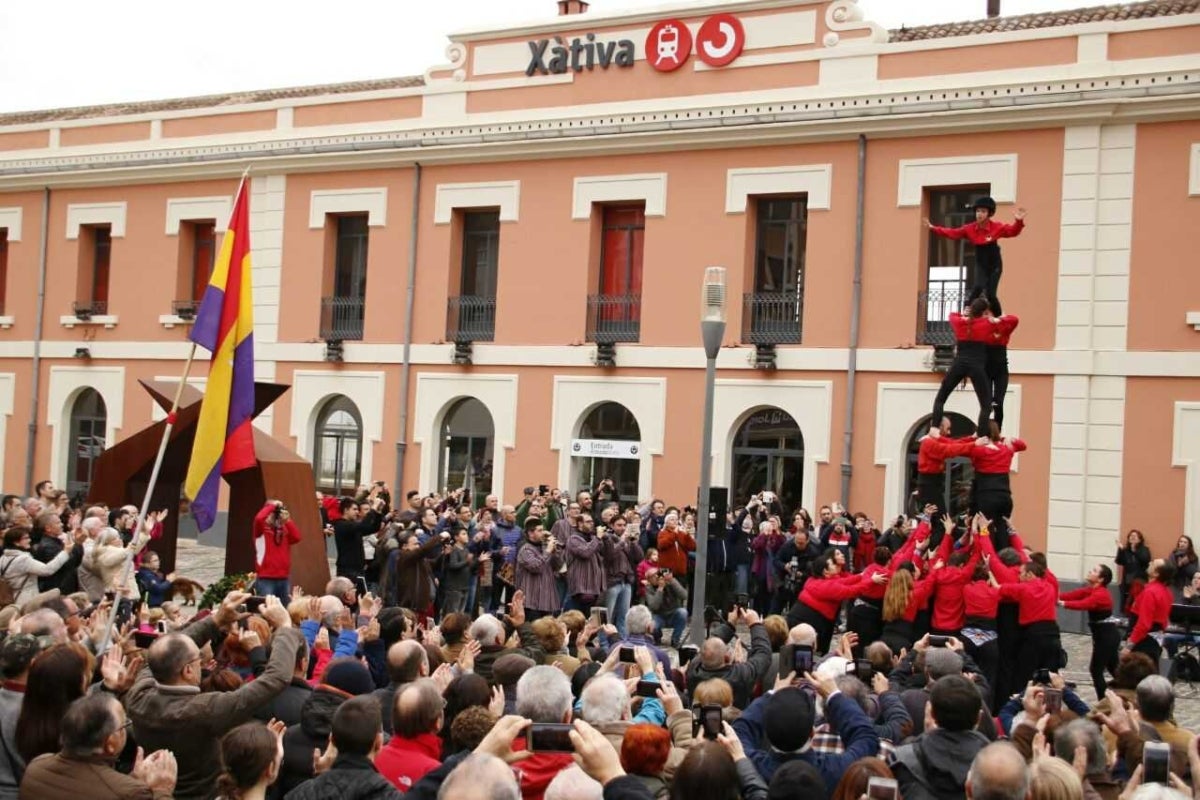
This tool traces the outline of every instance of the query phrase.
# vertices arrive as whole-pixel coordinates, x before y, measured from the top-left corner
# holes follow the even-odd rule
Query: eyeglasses
[[[130,729],[134,724],[132,719],[127,718],[123,724],[117,730],[122,731]]]

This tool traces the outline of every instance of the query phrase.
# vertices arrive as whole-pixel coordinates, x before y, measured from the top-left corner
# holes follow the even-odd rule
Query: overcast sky
[[[428,66],[443,62],[447,34],[461,28],[531,21],[556,15],[556,0],[207,0],[198,4],[164,0],[40,0],[36,2],[0,1],[0,111],[28,110],[422,74]],[[859,0],[866,16],[889,28],[985,17],[986,0]],[[1102,4],[1101,0],[1002,0],[1002,13],[1008,15]],[[663,4],[661,0],[592,0],[591,11],[637,9]]]

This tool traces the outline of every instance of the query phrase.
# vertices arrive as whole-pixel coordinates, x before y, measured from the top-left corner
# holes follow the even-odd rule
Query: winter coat
[[[377,755],[374,763],[376,768],[385,779],[405,793],[427,773],[440,765],[442,754],[442,740],[437,734],[425,733],[411,739],[395,736],[389,742]]]
[[[56,753],[42,755],[32,761],[26,770],[20,791],[20,800],[43,800],[47,798],[85,798],[89,800],[169,800],[173,795],[168,791],[154,791],[145,783],[114,769],[113,762],[98,756],[90,759],[75,759]]]
[[[415,550],[397,549],[389,555],[386,569],[383,578],[385,601],[387,605],[408,608],[422,613],[431,606],[433,595],[433,581],[432,568],[429,560],[439,552],[443,542],[440,537],[430,537],[422,546]]]
[[[288,726],[296,725],[301,722],[304,705],[313,692],[313,688],[302,678],[293,677],[290,684],[278,695],[258,710],[255,714],[256,718],[265,722],[276,719]]]
[[[312,778],[312,756],[314,749],[324,750],[329,740],[333,717],[338,707],[348,699],[347,694],[331,687],[319,686],[309,694],[300,712],[300,721],[286,730],[283,740],[284,754],[274,792],[276,797],[281,797],[304,782]]]
[[[54,574],[38,578],[38,591],[43,592],[58,588],[63,596],[73,593],[79,589],[77,570],[82,560],[83,554],[82,545],[75,545],[69,548],[56,536],[43,535],[37,542],[33,543],[30,552],[39,561],[48,563],[65,550],[69,550],[69,557],[66,563]]]
[[[731,663],[714,670],[710,670],[704,667],[699,657],[693,658],[686,672],[689,691],[702,682],[714,678],[720,678],[728,682],[733,691],[733,705],[738,708],[744,708],[749,705],[755,685],[761,680],[770,666],[772,652],[769,639],[763,624],[756,624],[750,628],[751,642],[747,660],[741,663]]]
[[[567,583],[569,595],[591,596],[593,602],[603,600],[607,588],[604,569],[603,548],[608,535],[602,539],[594,534],[586,534],[576,531],[567,536]]]
[[[148,607],[153,608],[160,607],[170,596],[172,584],[161,572],[157,572],[143,566],[136,571],[136,578],[139,589],[139,593],[147,596]]]
[[[37,561],[29,551],[9,547],[0,556],[0,578],[6,581],[12,590],[13,602],[18,606],[23,606],[31,600],[39,593],[38,578],[52,575],[69,560],[70,552],[64,549],[48,563]]]
[[[330,770],[317,778],[306,782],[285,795],[285,800],[398,800],[404,796],[377,771],[369,759],[364,756],[339,754]]]
[[[97,602],[101,600],[105,591],[111,588],[114,580],[123,574],[127,563],[140,552],[150,540],[148,535],[141,533],[129,545],[123,546],[115,544],[101,545],[97,542],[89,550],[85,549],[81,567],[91,573],[95,580],[90,582],[86,589],[92,602]],[[129,569],[125,587],[136,593],[138,589],[134,569]]]
[[[957,800],[965,797],[965,780],[975,755],[989,743],[986,737],[974,730],[964,731],[951,731],[936,729],[920,736],[913,742],[896,749],[891,766],[905,800]]]

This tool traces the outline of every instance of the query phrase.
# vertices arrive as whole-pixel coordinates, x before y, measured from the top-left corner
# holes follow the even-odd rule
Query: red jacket
[[[1002,223],[990,217],[984,223],[972,222],[957,228],[952,228],[937,226],[929,227],[936,234],[946,238],[958,240],[964,238],[976,245],[990,244],[1001,238],[1010,238],[1018,236],[1024,228],[1024,219],[1016,219],[1012,224]]]
[[[987,343],[991,342],[993,324],[986,316],[976,317],[965,317],[958,312],[950,312],[949,317],[949,322],[958,341],[978,342]]]
[[[1111,613],[1113,608],[1111,596],[1106,586],[1096,585],[1094,586],[1086,586],[1061,594],[1060,598],[1064,603],[1065,608],[1082,611]]]
[[[877,532],[873,530],[871,531],[860,531],[858,535],[858,540],[854,550],[854,566],[856,570],[860,572],[873,563],[874,555],[877,544]]]
[[[988,344],[999,346],[1007,346],[1013,332],[1019,324],[1019,319],[1014,315],[1009,314],[993,318],[992,340]]]
[[[682,528],[678,528],[673,532],[665,528],[658,533],[657,540],[657,547],[659,555],[659,566],[670,570],[677,575],[684,576],[688,575],[688,565],[687,552],[695,551],[695,538]]]
[[[964,588],[971,580],[976,565],[980,558],[979,546],[975,543],[972,547],[970,558],[966,565],[958,567],[946,566],[932,572],[929,579],[935,586],[931,624],[931,628],[947,631],[958,631],[964,626],[966,614],[964,594]],[[946,536],[943,541],[948,541],[950,536]]]
[[[953,457],[968,456],[974,446],[975,436],[955,438],[927,435],[920,440],[918,454],[918,471],[923,474],[944,474],[945,460]]]
[[[426,733],[411,739],[395,736],[379,752],[374,763],[379,773],[403,793],[407,793],[425,774],[440,766],[442,754],[442,741],[436,734]]]
[[[534,753],[533,755],[514,764],[520,774],[520,789],[523,800],[542,800],[546,789],[558,773],[574,764],[573,756],[568,753]],[[515,753],[525,749],[525,737],[518,737],[513,743],[512,748]]]
[[[1137,623],[1129,637],[1130,645],[1137,645],[1147,637],[1152,630],[1165,630],[1169,624],[1170,610],[1174,600],[1172,590],[1158,580],[1152,580],[1147,584],[1135,601],[1133,611],[1137,616]]]
[[[299,542],[301,537],[300,530],[290,518],[277,528],[270,525],[267,520],[276,507],[268,502],[257,514],[253,523],[253,534],[257,551],[260,536],[265,543],[265,547],[261,552],[261,558],[256,556],[256,573],[258,577],[281,580],[290,578],[290,547]]]
[[[859,595],[865,599],[880,601],[884,598],[888,584],[876,584],[872,581],[868,580],[876,574],[882,574],[890,576],[891,571],[888,567],[875,564],[868,565],[860,576],[868,579],[865,587],[861,589]]]
[[[1010,471],[1013,458],[1016,453],[1027,449],[1026,443],[1017,438],[1011,438],[1007,442],[990,443],[986,445],[974,445],[970,451],[970,456],[975,472],[990,474],[1005,474]]]
[[[984,619],[995,619],[998,614],[998,607],[1000,600],[1000,594],[999,589],[990,585],[987,580],[969,582],[963,589],[963,597],[965,605],[965,616]]]
[[[807,580],[799,596],[799,601],[832,622],[837,616],[841,603],[855,597],[873,583],[870,576],[859,576],[850,579],[842,580],[837,577],[832,578],[812,577]]]
[[[1015,601],[1018,605],[1018,620],[1021,627],[1040,622],[1054,622],[1057,618],[1057,593],[1055,584],[1043,578],[1005,584],[1000,587],[999,593],[1001,601]]]

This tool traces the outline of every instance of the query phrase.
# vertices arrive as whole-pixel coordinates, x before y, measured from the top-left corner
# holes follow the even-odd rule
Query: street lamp
[[[726,328],[726,268],[713,266],[706,268],[702,290],[701,330],[706,359],[704,416],[703,420],[697,524],[696,558],[694,574],[691,620],[693,644],[701,644],[705,637],[704,611],[706,590],[708,533],[710,521],[710,501],[713,415],[716,363]],[[716,520],[715,524],[723,527],[725,520]]]

